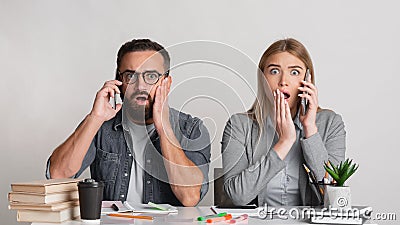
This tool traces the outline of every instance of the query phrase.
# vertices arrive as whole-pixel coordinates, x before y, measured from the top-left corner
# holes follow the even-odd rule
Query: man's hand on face
[[[155,94],[155,98],[153,108],[153,117],[154,125],[157,130],[159,134],[165,133],[166,129],[171,127],[171,125],[169,119],[169,113],[168,96],[170,89],[171,83],[172,81],[170,77],[163,77],[161,80],[160,84],[157,88],[156,86]]]
[[[109,120],[114,117],[115,117],[116,113],[122,108],[122,104],[117,104],[115,109],[113,108],[109,102],[110,98],[111,97],[115,98],[115,93],[121,94],[119,89],[118,86],[122,85],[122,82],[117,80],[109,80],[111,81],[106,81],[101,89],[97,92],[93,107],[89,115],[93,116],[99,119],[104,122]]]

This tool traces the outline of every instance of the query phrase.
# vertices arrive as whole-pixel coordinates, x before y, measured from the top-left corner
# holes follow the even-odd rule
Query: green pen
[[[159,210],[166,211],[168,211],[168,208],[166,208],[160,205],[150,202],[148,202],[148,205],[155,208]]]
[[[199,221],[206,221],[207,219],[221,217],[225,216],[228,214],[225,212],[221,213],[215,214],[205,216],[201,216],[196,219]]]

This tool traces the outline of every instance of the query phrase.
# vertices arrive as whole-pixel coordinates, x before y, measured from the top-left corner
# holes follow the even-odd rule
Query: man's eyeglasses
[[[168,76],[169,72],[169,70],[167,70],[164,74],[160,74],[160,73],[154,70],[152,71],[148,71],[142,72],[142,73],[130,70],[127,70],[121,73],[119,70],[117,72],[119,76],[122,76],[122,82],[124,83],[131,84],[135,83],[138,79],[139,75],[142,75],[142,77],[145,82],[146,83],[150,85],[157,83],[161,76],[166,75],[164,76]]]

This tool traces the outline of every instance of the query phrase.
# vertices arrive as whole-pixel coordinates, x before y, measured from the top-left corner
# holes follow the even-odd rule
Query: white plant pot
[[[350,187],[347,186],[343,187],[327,185],[325,186],[324,197],[324,207],[329,209],[329,205],[331,208],[342,209],[351,209],[351,194]]]

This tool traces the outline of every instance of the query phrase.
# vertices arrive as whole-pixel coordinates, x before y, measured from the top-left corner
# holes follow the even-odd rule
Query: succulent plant
[[[349,158],[344,161],[344,163],[342,160],[338,166],[333,164],[331,161],[327,161],[330,163],[325,162],[324,168],[329,174],[337,183],[337,186],[343,186],[345,182],[349,177],[355,173],[359,166],[355,163],[353,163]]]

